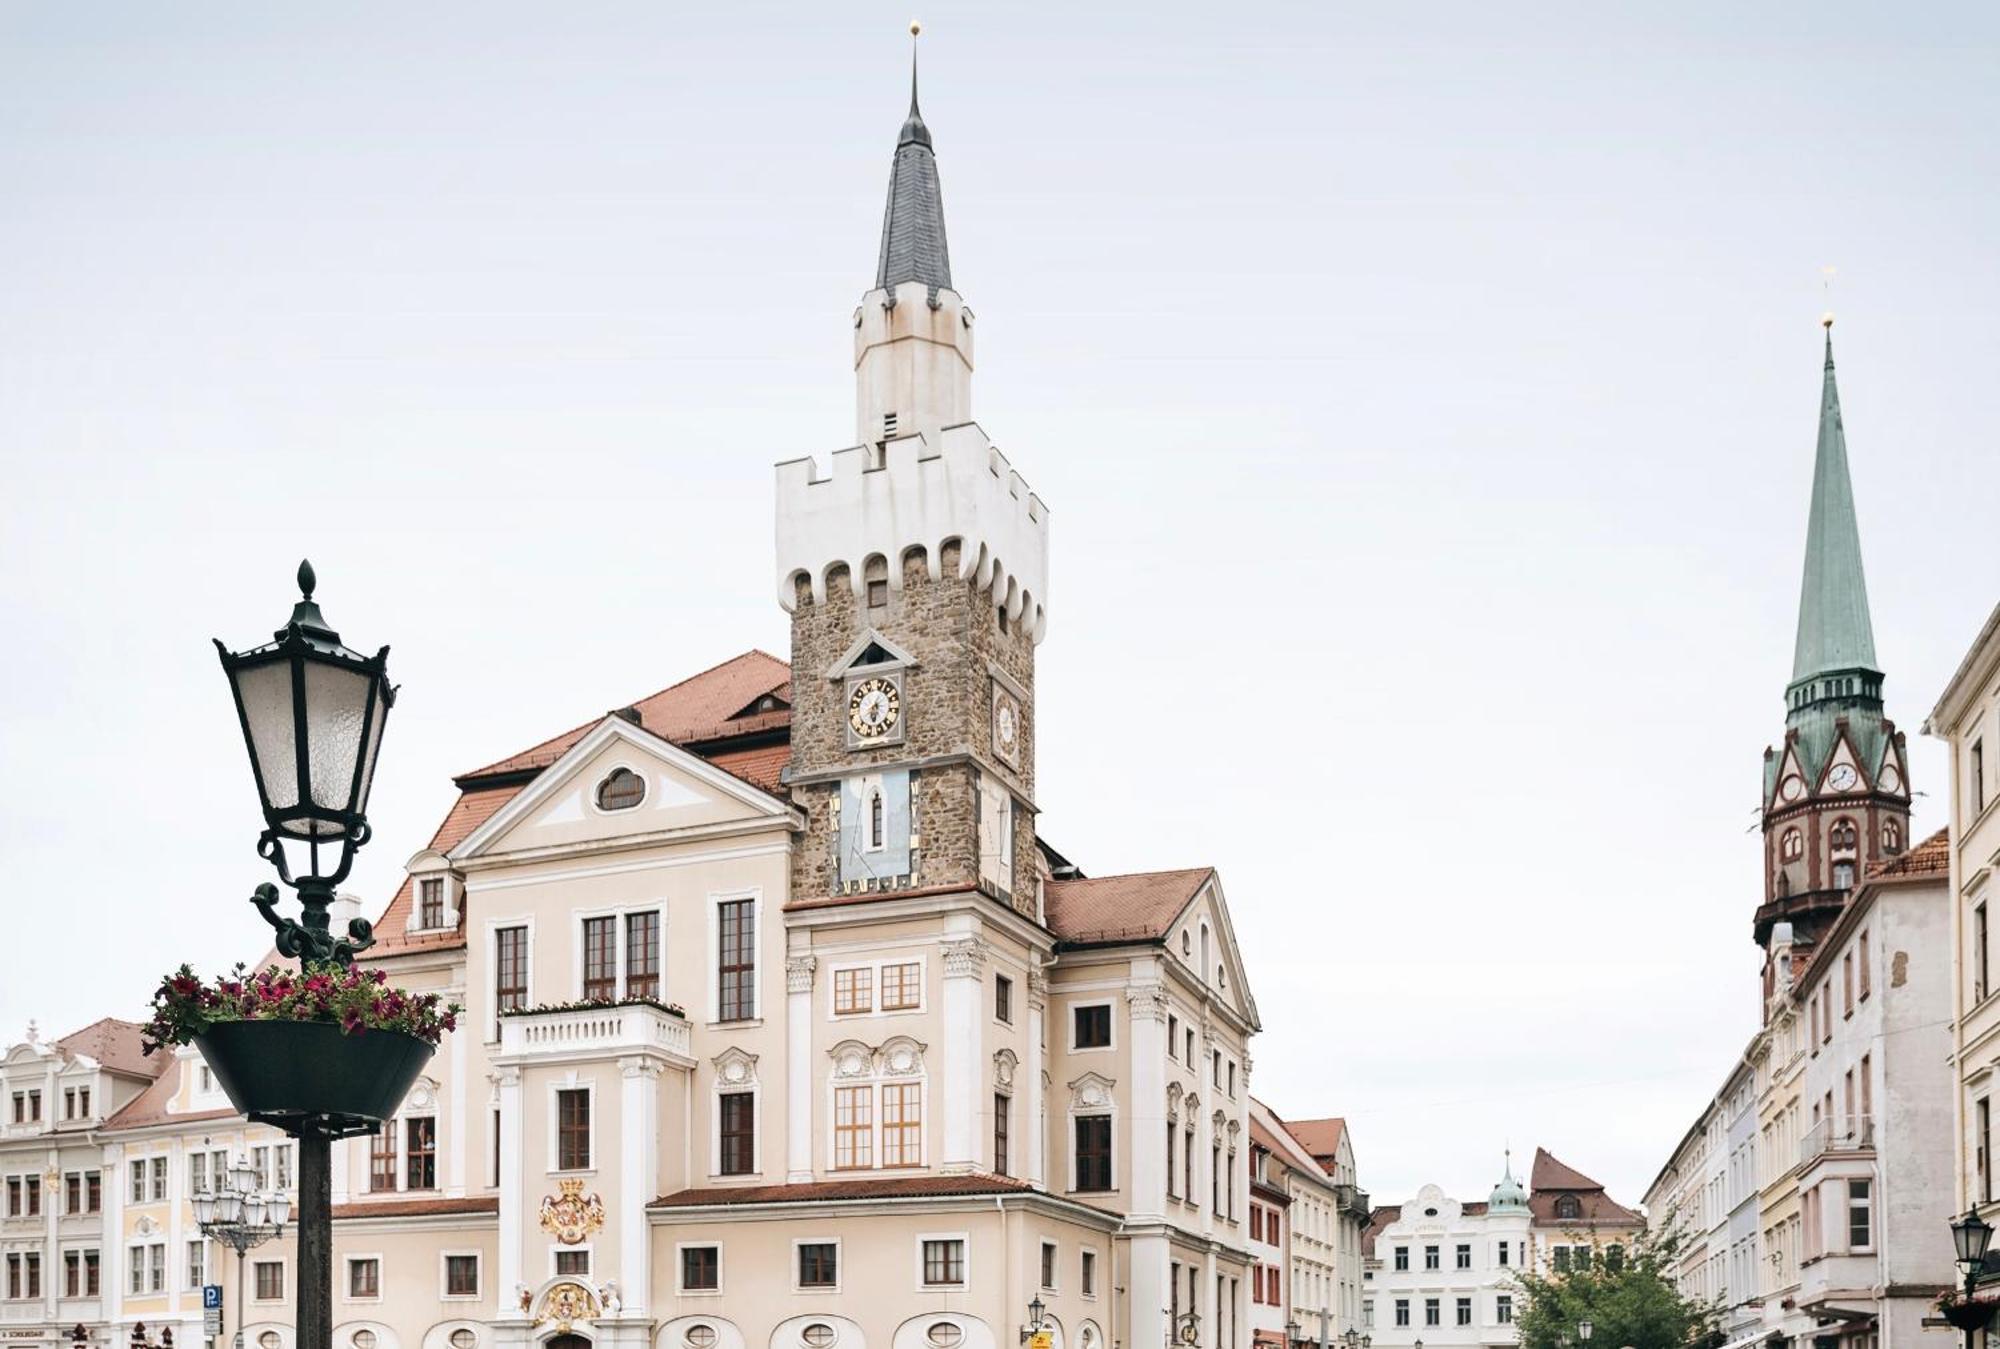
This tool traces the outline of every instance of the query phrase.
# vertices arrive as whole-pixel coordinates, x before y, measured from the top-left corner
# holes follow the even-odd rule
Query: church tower
[[[970,417],[974,316],[953,286],[934,145],[918,104],[913,63],[910,105],[895,146],[875,279],[853,316],[858,444],[834,452],[826,475],[808,458],[778,465],[776,555],[779,602],[791,616],[792,716],[788,785],[808,816],[807,835],[794,857],[793,900],[896,891],[976,890],[1036,918],[1034,654],[1046,627],[1048,521],[1046,508]]]
[[[1831,344],[1828,319],[1816,455],[1792,678],[1786,690],[1786,731],[1780,744],[1765,750],[1762,801],[1766,895],[1755,916],[1755,939],[1771,952],[1774,935],[1787,943],[1792,960],[1806,959],[1864,871],[1907,847],[1910,797],[1904,736],[1884,714],[1883,676],[1877,666]],[[1786,972],[1766,971],[1767,990]]]

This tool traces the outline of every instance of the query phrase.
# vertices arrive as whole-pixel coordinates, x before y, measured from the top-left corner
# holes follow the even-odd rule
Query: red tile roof
[[[468,1197],[464,1198],[437,1198],[409,1200],[363,1201],[332,1206],[332,1216],[335,1220],[373,1218],[414,1217],[456,1214],[498,1214],[498,1197]]]
[[[234,1109],[224,1109],[170,1114],[166,1107],[177,1094],[181,1064],[164,1048],[148,1060],[158,1067],[159,1074],[144,1090],[106,1120],[104,1128],[107,1132],[142,1128],[171,1121],[176,1123],[236,1117]]]
[[[1545,1149],[1537,1147],[1529,1180],[1531,1192],[1547,1189],[1582,1191],[1587,1190],[1602,1191],[1603,1187],[1600,1183],[1561,1162]]]
[[[1600,1183],[1561,1162],[1544,1149],[1538,1147],[1531,1171],[1529,1205],[1535,1225],[1555,1227],[1619,1226],[1638,1225],[1642,1220],[1637,1213],[1611,1200]],[[1579,1200],[1580,1212],[1577,1217],[1562,1217],[1557,1214],[1558,1201],[1567,1195]]]
[[[1932,875],[1948,875],[1950,862],[1949,829],[1941,829],[1905,853],[1870,869],[1868,878]]]
[[[1341,1139],[1345,1131],[1344,1119],[1337,1116],[1319,1119],[1286,1122],[1287,1129],[1312,1156],[1323,1164],[1330,1164],[1338,1152]]]
[[[1214,873],[1213,868],[1199,868],[1101,877],[1051,880],[1046,887],[1046,914],[1048,925],[1059,939],[1075,942],[1108,942],[1126,940],[1159,940]]]
[[[107,1017],[59,1039],[56,1046],[69,1053],[93,1059],[106,1069],[123,1074],[156,1079],[163,1072],[168,1060],[166,1055],[146,1056],[142,1048],[142,1026],[136,1023]]]
[[[711,1187],[686,1189],[659,1197],[648,1207],[671,1208],[717,1205],[744,1205],[915,1197],[968,1197],[1027,1192],[1033,1188],[1021,1180],[979,1173],[943,1174],[739,1187]]]

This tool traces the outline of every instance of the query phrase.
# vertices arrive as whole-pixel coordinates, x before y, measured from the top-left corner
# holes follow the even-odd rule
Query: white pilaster
[[[1048,992],[1047,975],[1038,969],[1031,969],[1028,976],[1028,1064],[1025,1076],[1025,1109],[1023,1113],[1023,1127],[1030,1137],[1027,1158],[1027,1181],[1034,1186],[1046,1189],[1047,1131],[1044,1116],[1044,1095],[1047,1076],[1044,1027]]]
[[[1164,1346],[1174,1343],[1168,1323],[1168,1309],[1173,1295],[1168,1286],[1169,1268],[1169,1242],[1163,1233],[1155,1231],[1133,1236],[1130,1241],[1129,1298],[1131,1325],[1126,1343],[1136,1346]]]
[[[1140,1221],[1164,1220],[1165,1208],[1166,1029],[1167,1001],[1164,989],[1156,983],[1134,985],[1125,991],[1129,1010],[1131,1082],[1130,1111],[1130,1194],[1134,1219]]]
[[[520,1070],[509,1068],[498,1071],[501,1118],[500,1139],[497,1296],[500,1307],[514,1306],[518,1288],[523,1282],[523,1243],[522,1224],[526,1219],[522,1147],[524,1124]]]
[[[104,1148],[101,1165],[102,1231],[100,1262],[100,1293],[106,1322],[116,1323],[122,1316],[122,1304],[126,1294],[126,1272],[127,1244],[122,1215],[126,1192],[125,1158],[122,1144],[109,1144]]]
[[[942,1170],[960,1172],[976,1170],[980,1163],[976,1124],[979,1112],[982,1037],[980,1019],[987,952],[985,942],[974,935],[947,940],[944,945],[943,1011],[944,1015],[944,1154],[941,1160]]]
[[[450,1036],[448,1107],[448,1148],[445,1180],[447,1197],[462,1198],[466,1193],[466,1164],[469,1135],[469,1089],[466,1080],[467,1034],[455,1033]],[[466,1002],[463,990],[456,990],[446,1001]],[[446,888],[448,894],[452,888],[448,882]]]
[[[650,1248],[645,1207],[659,1192],[659,1131],[658,1110],[660,1063],[646,1058],[631,1057],[618,1060],[622,1074],[621,1105],[621,1170],[630,1194],[633,1186],[643,1199],[635,1203],[629,1198],[619,1206],[619,1259],[622,1314],[643,1318],[650,1304]]]
[[[817,958],[809,954],[791,956],[787,963],[787,1182],[795,1184],[813,1180],[812,1145],[812,1002]]]

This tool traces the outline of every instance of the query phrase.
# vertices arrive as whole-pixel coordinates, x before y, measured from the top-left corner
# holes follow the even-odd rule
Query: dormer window
[[[442,877],[427,877],[419,880],[419,923],[423,929],[439,929],[445,927],[444,881]]]
[[[1580,1219],[1582,1215],[1580,1201],[1573,1195],[1566,1195],[1559,1196],[1555,1208],[1555,1214],[1558,1220],[1573,1220]]]
[[[614,770],[597,788],[597,802],[599,809],[606,811],[617,811],[635,808],[645,797],[645,784],[643,778],[628,768],[621,767]]]

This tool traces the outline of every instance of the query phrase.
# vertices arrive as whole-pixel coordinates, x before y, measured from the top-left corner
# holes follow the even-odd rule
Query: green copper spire
[[[1861,669],[1876,670],[1869,609],[1831,345],[1831,321],[1828,317],[1821,408],[1792,679],[1795,684],[1826,672]]]

